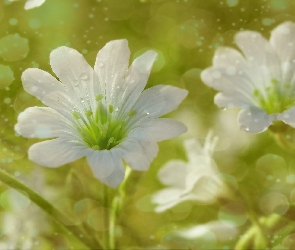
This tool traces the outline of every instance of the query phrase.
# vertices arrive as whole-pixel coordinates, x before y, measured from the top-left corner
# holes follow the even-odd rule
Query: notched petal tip
[[[76,51],[75,50],[69,47],[65,46],[61,46],[59,47],[58,47],[51,51],[50,56],[50,62],[52,59],[56,59],[54,58],[58,56],[63,56],[63,54],[68,53],[72,51]]]
[[[295,23],[294,23],[290,21],[285,21],[287,22],[284,22],[275,27],[271,32],[271,37],[275,35],[275,36],[277,35],[281,35],[279,36],[286,34],[284,35],[291,33],[293,33],[295,30]]]
[[[36,71],[40,71],[40,69],[36,68],[29,68],[23,71],[21,76],[21,80],[23,83],[27,81],[29,77],[30,78],[31,78],[35,76],[36,75]]]
[[[41,6],[45,1],[46,0],[27,0],[26,4],[25,5],[24,9],[27,10]]]
[[[132,64],[133,69],[134,67],[139,71],[143,73],[149,72],[151,69],[155,60],[156,60],[157,56],[157,52],[152,50],[148,50],[143,54],[135,59]]]
[[[103,47],[116,46],[127,46],[128,48],[128,40],[126,39],[119,39],[115,40],[112,40],[106,43],[107,44]]]

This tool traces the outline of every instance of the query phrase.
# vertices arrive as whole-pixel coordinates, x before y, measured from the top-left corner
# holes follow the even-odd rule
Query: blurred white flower
[[[159,85],[143,91],[150,73],[153,63],[156,58],[156,52],[148,51],[134,60],[132,64],[128,69],[130,53],[127,40],[116,40],[108,43],[100,50],[97,56],[94,69],[89,65],[81,54],[75,50],[67,47],[60,47],[52,51],[50,57],[50,64],[55,74],[59,77],[59,81],[48,73],[39,69],[34,68],[25,70],[22,76],[24,89],[50,107],[30,107],[20,114],[15,128],[16,132],[25,137],[32,138],[56,138],[43,142],[37,143],[30,147],[28,154],[30,159],[40,165],[54,168],[71,162],[85,156],[95,176],[104,183],[112,187],[118,186],[124,179],[124,167],[123,160],[133,169],[142,171],[147,170],[151,162],[157,154],[158,150],[157,142],[175,137],[186,131],[186,127],[181,123],[172,119],[159,117],[177,108],[180,103],[187,95],[187,91],[179,88],[166,85]]]
[[[24,8],[27,10],[30,9],[41,6],[45,1],[46,0],[27,0]]]
[[[203,82],[221,92],[215,96],[215,104],[221,107],[239,107],[244,109],[240,111],[238,120],[241,128],[246,131],[252,133],[257,133],[265,131],[275,120],[281,120],[290,126],[295,127],[295,41],[295,24],[291,22],[286,22],[276,27],[271,33],[270,41],[267,41],[260,33],[251,31],[242,31],[237,33],[235,37],[236,43],[243,53],[243,55],[238,51],[234,49],[226,47],[219,48],[215,53],[213,61],[213,66],[204,70],[201,75]]]
[[[209,204],[215,202],[218,197],[228,197],[229,191],[222,179],[214,161],[212,159],[212,155],[217,139],[216,137],[212,137],[212,133],[208,133],[204,146],[202,148],[198,141],[191,139],[185,141],[184,144],[189,162],[185,162],[180,160],[173,160],[164,165],[158,174],[158,177],[161,182],[169,187],[167,187],[153,195],[152,201],[158,206],[155,209],[156,212],[162,212],[186,200],[193,200],[205,204]]]
[[[27,0],[25,4],[25,7],[24,7],[26,10],[41,6],[45,1],[46,0]],[[20,0],[9,0],[9,2],[15,2]]]
[[[194,240],[207,238],[211,239],[213,238],[219,242],[220,241],[225,241],[232,240],[238,236],[238,228],[233,224],[224,224],[223,222],[219,221],[212,221],[205,224],[203,224],[191,227],[192,228],[185,229],[178,231],[178,235],[189,240]]]
[[[39,234],[41,234],[46,230],[48,230],[46,223],[40,224],[40,221],[45,223],[45,219],[43,215],[37,207],[31,204],[29,198],[21,193],[14,189],[8,189],[1,194],[2,201],[5,200],[4,205],[6,209],[6,212],[1,214],[0,237],[0,250],[28,249],[40,249],[41,245],[39,246],[41,238]]]

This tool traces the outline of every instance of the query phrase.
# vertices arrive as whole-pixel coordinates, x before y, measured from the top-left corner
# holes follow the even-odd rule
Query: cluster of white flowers
[[[116,40],[106,44],[99,52],[93,69],[79,52],[67,47],[60,47],[51,52],[50,63],[53,71],[60,80],[39,69],[27,69],[22,76],[23,85],[25,90],[36,97],[48,107],[31,107],[20,113],[15,129],[18,134],[30,138],[55,138],[32,145],[28,152],[30,159],[40,165],[54,168],[71,162],[85,156],[96,178],[112,187],[117,187],[124,179],[124,163],[128,164],[132,169],[142,171],[147,169],[158,152],[157,142],[175,137],[186,131],[186,127],[180,122],[166,118],[158,118],[177,108],[187,94],[187,90],[165,85],[160,85],[144,90],[156,55],[155,51],[148,51],[139,57],[129,66],[130,51],[126,40]],[[212,67],[205,69],[201,75],[203,82],[221,92],[215,96],[215,103],[220,107],[242,107],[238,119],[241,129],[251,133],[264,132],[277,119],[295,128],[295,23],[286,22],[273,29],[269,42],[258,32],[246,31],[238,32],[235,38],[236,43],[241,51],[226,47],[219,48],[215,54]],[[203,148],[195,139],[185,140],[184,145],[189,162],[174,160],[167,163],[159,172],[158,178],[167,187],[153,195],[153,202],[157,204],[155,212],[163,212],[184,201],[192,200],[202,204],[211,204],[219,198],[229,198],[231,193],[211,157],[218,139],[209,132]],[[229,230],[233,236],[237,234],[236,228],[217,221],[195,227],[179,233],[186,237],[197,237],[211,230],[216,230],[220,236],[224,230]],[[26,10],[40,5],[45,1],[27,0]]]

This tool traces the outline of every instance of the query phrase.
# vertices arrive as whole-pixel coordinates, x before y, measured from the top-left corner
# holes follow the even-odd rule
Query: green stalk
[[[111,207],[109,207],[110,204],[108,199],[108,207],[110,212],[108,217],[106,219],[109,221],[104,223],[107,225],[108,231],[107,230],[108,234],[106,239],[105,237],[105,242],[108,242],[107,245],[110,250],[116,249],[116,239],[115,232],[117,220],[122,208],[123,202],[125,198],[126,194],[125,190],[126,184],[131,172],[131,168],[127,166],[126,167],[126,173],[124,181],[121,184],[118,189],[118,191],[114,197],[113,198],[111,203]],[[106,202],[106,197],[105,200]]]
[[[46,200],[33,190],[24,184],[20,182],[11,175],[0,169],[0,181],[4,183],[10,187],[20,190],[24,192],[28,195],[29,199],[42,209],[46,213],[51,217],[51,218],[61,229],[69,237],[74,237],[78,241],[86,248],[83,249],[103,249],[100,243],[95,241],[81,230],[78,226],[72,225],[65,225],[60,221],[73,221]],[[73,222],[69,224],[74,224]]]
[[[104,229],[103,236],[105,237],[103,237],[105,249],[112,249],[110,248],[109,237],[110,232],[109,234],[110,229],[109,222],[109,209],[111,209],[110,206],[109,201],[110,199],[109,194],[110,196],[109,188],[107,185],[103,184],[102,186],[104,187],[102,188],[103,194],[103,201],[105,209],[105,213],[103,217],[105,230]]]

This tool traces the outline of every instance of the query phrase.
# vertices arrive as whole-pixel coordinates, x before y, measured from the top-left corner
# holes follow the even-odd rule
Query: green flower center
[[[75,125],[77,129],[82,137],[83,141],[91,148],[95,150],[102,150],[106,149],[108,150],[116,146],[126,138],[127,132],[125,121],[118,119],[114,112],[114,107],[110,104],[107,108],[101,103],[102,95],[98,95],[96,98],[97,105],[95,111],[89,110],[84,111],[84,115],[76,111],[73,112],[73,116],[75,120]],[[129,113],[129,117],[131,116]]]
[[[257,89],[254,89],[253,94],[254,98],[257,100],[260,107],[261,108],[269,114],[281,113],[295,105],[295,96],[293,93],[294,90],[291,89],[291,84],[287,84],[281,85],[277,79],[272,79],[271,81],[271,85],[265,88],[263,92]]]

